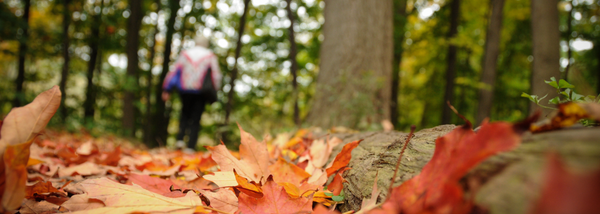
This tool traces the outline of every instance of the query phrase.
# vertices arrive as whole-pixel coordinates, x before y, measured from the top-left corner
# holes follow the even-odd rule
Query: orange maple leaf
[[[242,213],[254,213],[258,214],[269,213],[275,214],[284,213],[312,213],[312,195],[305,197],[291,198],[286,192],[283,187],[279,185],[274,181],[272,176],[268,176],[266,183],[262,187],[264,195],[263,197],[259,198],[252,197],[244,194],[239,194],[239,211]]]
[[[251,134],[246,132],[238,125],[241,135],[241,143],[239,149],[240,160],[233,156],[227,148],[222,144],[214,147],[206,146],[207,149],[212,152],[212,158],[219,166],[221,171],[233,171],[234,168],[240,175],[257,183],[261,183],[265,181],[266,177],[270,174],[268,166],[269,166],[269,154],[267,148],[266,143],[257,141]]]
[[[477,134],[471,130],[471,124],[467,122],[464,126],[455,129],[444,136],[437,139],[433,157],[424,167],[421,173],[392,190],[387,201],[382,205],[382,209],[373,210],[369,213],[442,213],[465,213],[470,210],[471,204],[463,199],[463,191],[458,182],[470,169],[488,157],[500,152],[514,149],[521,141],[521,124],[515,125],[504,122],[490,123],[484,122]]]
[[[346,144],[342,149],[342,150],[336,157],[332,163],[332,166],[326,169],[327,175],[328,177],[340,169],[347,166],[352,156],[351,155],[352,150],[357,147],[362,140],[363,139]]]

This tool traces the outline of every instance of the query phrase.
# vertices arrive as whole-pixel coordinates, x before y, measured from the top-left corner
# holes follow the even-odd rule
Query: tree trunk
[[[572,2],[569,2],[570,6],[571,4],[571,9],[568,13],[567,24],[567,34],[566,38],[567,46],[567,55],[568,63],[566,67],[565,68],[563,78],[564,79],[568,81],[568,75],[571,65],[572,52],[571,43],[570,44],[573,30],[572,29],[572,25],[574,13],[574,8]]]
[[[394,6],[392,7],[397,11],[394,11],[394,24],[393,22],[394,30],[394,48],[392,76],[391,90],[390,111],[390,122],[397,128],[400,126],[399,121],[399,108],[398,110],[399,102],[400,80],[400,70],[402,58],[404,38],[405,32],[405,27],[407,20],[406,8],[407,4],[407,0],[394,0],[393,2]]]
[[[168,134],[167,129],[170,117],[170,111],[166,111],[165,102],[161,99],[162,85],[160,83],[156,85],[155,102],[156,100],[156,111],[154,114],[153,120],[156,130],[152,133],[155,135],[150,142],[149,146],[155,146],[159,144],[165,145]],[[179,0],[169,0],[170,15],[168,20],[165,44],[163,55],[163,62],[162,71],[159,80],[162,82],[169,70],[170,57],[172,48],[171,49],[173,34],[175,30],[174,26],[178,11],[180,7]]]
[[[449,107],[447,106],[447,102],[454,103],[454,93],[456,73],[457,48],[455,44],[450,43],[447,54],[446,59],[447,65],[445,77],[446,82],[444,98],[442,105],[442,117],[441,124],[452,124],[452,115],[453,113]],[[460,0],[452,0],[451,4],[450,21],[450,27],[448,35],[448,40],[452,40],[456,36],[457,32],[458,23],[460,15]]]
[[[476,124],[480,124],[485,118],[490,117],[490,113],[492,108],[492,103],[493,99],[497,65],[497,61],[500,47],[501,32],[503,15],[504,0],[491,0],[491,14],[487,32],[486,35],[486,42],[482,73],[481,82],[485,84],[485,87],[480,89],[479,94],[479,100],[478,111],[476,120]]]
[[[560,38],[558,8],[558,0],[532,0],[531,5],[533,49],[533,66],[531,80],[531,94],[542,97],[548,94],[548,97],[553,97],[558,95],[555,89],[544,82],[544,80],[548,80],[552,77],[559,79],[561,75],[559,68],[560,53],[559,46]],[[552,110],[539,107],[539,106],[532,102],[529,111],[531,114],[537,110],[542,110],[543,116],[547,116]],[[545,105],[549,98],[542,101]]]
[[[95,98],[96,93],[94,83],[93,84],[94,70],[95,70],[98,57],[100,38],[100,34],[101,18],[104,1],[100,1],[100,12],[96,14],[92,17],[91,33],[89,42],[90,52],[90,60],[88,61],[87,80],[88,83],[86,91],[86,99],[84,103],[84,117],[88,120],[93,120],[95,107],[96,97]]]
[[[135,130],[135,108],[133,103],[135,99],[135,96],[133,90],[137,90],[138,76],[138,63],[139,33],[141,25],[142,13],[141,0],[129,0],[130,8],[130,16],[128,20],[127,30],[128,30],[127,36],[126,51],[128,61],[127,66],[126,84],[133,84],[133,87],[125,90],[123,101],[123,127],[126,135],[132,137],[134,136]]]
[[[70,0],[64,0],[63,5],[63,19],[62,28],[63,32],[62,51],[64,61],[61,74],[61,79],[59,85],[62,92],[61,107],[60,106],[61,119],[66,122],[67,114],[67,110],[65,105],[65,101],[67,96],[66,85],[68,77],[69,69],[69,60],[70,62],[69,49],[70,44],[69,37],[69,32],[68,32],[71,19],[71,14],[68,7],[70,3]]]
[[[229,118],[232,111],[234,95],[235,95],[235,80],[237,79],[238,73],[237,65],[239,56],[240,56],[242,46],[241,41],[244,32],[247,14],[249,8],[250,0],[244,0],[244,11],[240,19],[240,22],[238,28],[238,36],[236,44],[235,57],[234,67],[231,72],[230,81],[230,89],[228,93],[228,99],[225,110],[226,110],[225,115],[225,120],[224,124],[227,125],[229,122]]]
[[[27,52],[28,31],[29,27],[29,18],[30,14],[31,0],[24,0],[24,8],[23,20],[22,35],[19,40],[19,45],[18,68],[18,75],[16,81],[16,95],[13,102],[13,107],[20,107],[23,103],[23,88],[25,72],[25,56]]]
[[[291,0],[286,0],[287,4],[286,8],[288,17],[290,21],[290,25],[288,29],[288,38],[290,42],[290,48],[289,59],[291,63],[290,71],[292,75],[293,96],[292,97],[294,104],[293,120],[297,127],[300,127],[301,123],[299,113],[298,99],[297,78],[297,73],[298,67],[296,58],[297,54],[297,49],[295,40],[294,25],[294,18],[295,14],[291,8]]]
[[[344,126],[352,128],[365,128],[371,124],[390,118],[390,96],[391,88],[389,79],[392,73],[393,53],[393,5],[391,0],[364,1],[354,0],[332,0],[327,2],[324,12],[326,22],[323,27],[323,34],[325,38],[320,51],[321,61],[314,100],[307,120],[309,124],[326,128],[333,126]]]
[[[149,47],[150,51],[148,61],[150,65],[150,69],[148,72],[146,77],[147,81],[146,90],[145,88],[146,94],[146,102],[147,100],[146,107],[145,117],[144,132],[144,142],[149,145],[152,145],[154,141],[152,140],[154,136],[153,131],[153,127],[158,125],[153,123],[152,116],[152,105],[151,98],[152,94],[153,78],[152,69],[154,65],[154,60],[156,53],[156,42],[157,44],[156,36],[159,30],[158,28],[159,22],[158,24],[158,17],[154,27],[154,31],[152,35],[153,41],[152,45],[153,46]],[[161,9],[161,4],[160,0],[156,0],[155,3],[157,6],[156,13],[158,14]],[[160,81],[157,85],[161,85]],[[160,91],[155,92],[160,94]]]

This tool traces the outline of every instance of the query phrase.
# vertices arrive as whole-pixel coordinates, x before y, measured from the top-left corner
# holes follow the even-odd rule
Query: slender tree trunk
[[[88,120],[93,120],[96,100],[95,94],[96,94],[94,83],[93,84],[94,70],[95,70],[98,57],[100,37],[101,15],[102,15],[103,1],[101,0],[100,3],[100,12],[96,14],[92,17],[91,34],[89,39],[90,55],[90,60],[88,61],[87,80],[86,99],[84,103],[84,117]]]
[[[144,142],[149,145],[152,145],[154,141],[152,140],[154,136],[153,132],[153,128],[157,124],[153,124],[152,111],[152,104],[151,99],[152,94],[153,78],[152,69],[154,66],[154,61],[156,53],[156,42],[157,44],[156,36],[159,30],[158,27],[159,23],[157,18],[152,35],[153,42],[151,48],[150,46],[150,51],[148,59],[148,63],[150,64],[150,69],[147,73],[146,80],[147,80],[147,84],[145,89],[146,93],[146,102],[147,100],[146,107],[145,117],[144,132]],[[161,9],[161,4],[160,0],[156,0],[155,3],[157,6],[156,12],[157,16]],[[157,84],[161,85],[160,83]]]
[[[169,121],[170,111],[166,111],[165,102],[161,99],[162,85],[160,83],[156,85],[155,102],[156,100],[156,110],[153,121],[156,126],[155,136],[151,142],[150,142],[149,146],[155,146],[158,144],[162,144],[166,143],[167,136],[168,134],[167,129]],[[159,78],[162,82],[166,76],[169,70],[170,57],[172,49],[172,40],[175,29],[174,28],[175,21],[177,16],[177,12],[180,7],[179,0],[170,0],[169,2],[170,14],[167,25],[167,28],[165,44],[163,55],[163,62],[162,71]]]
[[[600,49],[600,42],[596,43],[595,42],[594,47],[598,47],[599,47],[599,48],[597,48],[598,52],[596,54],[598,64],[597,71],[597,75],[596,90],[596,94],[600,94]],[[596,46],[597,45],[599,46]],[[598,97],[597,98],[598,100]]]
[[[328,128],[332,126],[344,126],[352,128],[364,128],[390,118],[391,81],[388,80],[392,74],[393,52],[393,4],[391,0],[366,1],[362,0],[329,0],[324,9],[324,16],[326,21],[323,27],[324,40],[320,52],[321,62],[314,101],[306,120],[307,124]]]
[[[399,108],[398,110],[399,102],[400,80],[400,70],[402,59],[403,47],[405,31],[405,27],[407,20],[406,8],[407,4],[407,0],[393,0],[394,7],[394,24],[393,22],[394,30],[394,48],[392,76],[391,90],[390,111],[390,121],[397,129],[400,125],[399,120]]]
[[[127,66],[126,84],[133,84],[133,90],[137,90],[139,62],[138,56],[139,42],[139,32],[141,25],[142,11],[141,0],[129,0],[130,10],[130,14],[127,27],[128,31],[127,35],[126,52],[128,61]],[[134,104],[135,97],[134,92],[130,89],[125,91],[123,101],[123,127],[126,135],[133,137],[135,133],[135,109]]]
[[[68,32],[71,19],[71,14],[68,7],[70,3],[70,0],[64,0],[63,5],[63,18],[62,29],[63,33],[62,50],[63,58],[64,60],[61,75],[61,79],[59,85],[62,92],[61,107],[60,106],[61,119],[66,122],[67,114],[67,109],[65,105],[65,101],[67,96],[66,85],[68,78],[70,57],[69,54],[69,48],[70,44],[69,37],[69,32]]]
[[[476,124],[480,124],[486,118],[490,116],[492,105],[496,75],[498,54],[499,54],[503,14],[504,0],[491,0],[491,14],[487,32],[486,35],[486,43],[483,64],[481,82],[485,84],[486,88],[481,88],[479,92],[479,100],[478,111],[476,120]]]
[[[288,38],[290,43],[290,47],[289,58],[291,65],[290,69],[292,76],[293,95],[292,97],[294,104],[293,120],[297,127],[300,127],[301,123],[299,112],[298,99],[297,78],[297,74],[298,66],[296,58],[297,54],[297,49],[295,40],[294,23],[294,18],[295,14],[291,8],[291,0],[286,0],[287,3],[286,7],[288,19],[290,20],[290,25],[288,29]]]
[[[446,101],[447,102],[453,103],[455,95],[454,91],[455,85],[456,71],[457,49],[456,45],[452,44],[449,45],[448,52],[446,58],[447,66],[445,76],[446,83],[445,90],[444,99],[442,105],[442,117],[441,124],[448,124],[452,123],[452,116],[453,112],[451,110],[447,105]],[[460,15],[460,0],[452,0],[451,4],[450,21],[450,27],[449,32],[447,37],[449,41],[456,36],[457,32],[458,22]]]
[[[532,23],[533,53],[534,60],[533,63],[533,70],[531,80],[531,94],[537,95],[541,97],[547,94],[551,97],[556,94],[556,90],[544,82],[544,80],[550,80],[551,77],[560,78],[561,74],[559,68],[560,52],[559,48],[560,38],[559,24],[558,7],[558,0],[531,0]],[[543,109],[532,102],[530,105],[530,114],[538,110],[542,110],[543,116],[547,116],[552,110],[548,109]],[[547,102],[547,99],[541,102]]]
[[[230,89],[228,93],[228,99],[225,110],[226,110],[225,115],[225,120],[224,124],[227,125],[229,122],[229,118],[232,111],[234,95],[235,95],[235,81],[238,75],[238,67],[237,65],[239,56],[240,56],[242,46],[241,39],[243,35],[245,27],[248,10],[250,6],[250,0],[244,0],[244,11],[240,19],[240,22],[238,28],[238,36],[236,44],[235,57],[234,67],[231,72],[230,81]]]
[[[179,35],[180,33],[181,38],[180,39],[181,42],[179,43],[181,44],[177,55],[181,55],[179,54],[183,51],[183,47],[185,39],[185,34],[188,30],[188,28],[186,28],[186,23],[189,17],[194,13],[194,9],[195,7],[193,6],[196,2],[196,0],[192,0],[191,6],[192,5],[192,10],[183,17],[182,20]]]
[[[24,4],[23,24],[22,31],[22,35],[19,40],[19,46],[18,69],[18,73],[16,81],[16,95],[13,102],[13,107],[19,107],[23,104],[22,100],[23,96],[23,87],[25,76],[25,57],[27,53],[28,32],[29,28],[29,18],[30,14],[31,0],[23,0]]]
[[[566,40],[567,44],[567,55],[568,63],[564,71],[563,79],[568,80],[568,75],[571,65],[572,52],[571,43],[571,35],[573,31],[572,29],[572,25],[574,13],[574,8],[572,2],[568,2],[571,6],[571,10],[569,12],[567,20],[567,36]]]

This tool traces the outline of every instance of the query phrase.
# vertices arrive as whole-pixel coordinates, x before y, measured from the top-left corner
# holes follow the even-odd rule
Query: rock
[[[578,171],[583,171],[600,168],[600,128],[578,128],[561,130],[538,134],[526,134],[521,145],[513,151],[499,154],[490,158],[483,162],[470,172],[461,180],[466,192],[465,197],[473,198],[477,205],[494,213],[526,213],[537,198],[543,181],[543,174],[547,154],[552,151],[558,153],[569,166]],[[402,146],[408,134],[399,132],[366,132],[351,134],[332,134],[345,142],[335,147],[330,162],[345,144],[360,139],[364,139],[352,153],[352,158],[348,166],[353,169],[344,172],[344,178],[348,181],[344,186],[345,201],[341,207],[342,211],[359,210],[362,200],[370,197],[374,180],[375,174],[379,173],[377,185],[381,191],[378,197],[378,204],[386,197],[391,178]],[[421,169],[432,158],[436,139],[454,129],[455,125],[443,125],[416,132],[404,154],[394,187],[420,173]]]

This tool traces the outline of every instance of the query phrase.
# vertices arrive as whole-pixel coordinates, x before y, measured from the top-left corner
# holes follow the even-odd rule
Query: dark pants
[[[180,98],[182,103],[182,107],[179,127],[179,131],[177,137],[177,141],[182,140],[186,134],[188,135],[187,148],[195,149],[197,143],[198,137],[200,130],[200,120],[203,112],[205,108],[206,101],[206,97],[200,94],[180,93]]]

